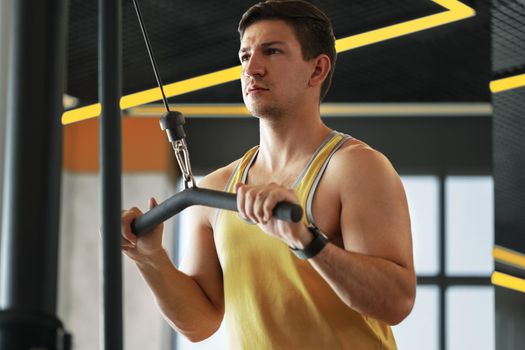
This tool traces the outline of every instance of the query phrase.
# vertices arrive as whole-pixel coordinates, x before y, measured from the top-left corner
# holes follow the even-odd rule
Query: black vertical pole
[[[122,283],[122,267],[120,246],[121,184],[121,124],[119,103],[122,91],[121,82],[122,69],[121,64],[121,0],[99,0],[99,98],[102,105],[102,110],[100,124],[100,164],[101,180],[102,258],[102,290],[101,349],[110,350],[123,350]]]
[[[12,28],[10,64],[8,80],[8,101],[4,180],[2,236],[0,299],[0,349],[56,349],[62,329],[61,323],[56,317],[59,215],[61,172],[62,133],[60,119],[62,112],[62,97],[64,89],[67,10],[67,0],[51,0],[45,1],[15,0],[12,9]]]

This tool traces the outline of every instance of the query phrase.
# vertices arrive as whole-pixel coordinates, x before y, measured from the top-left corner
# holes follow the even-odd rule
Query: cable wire
[[[142,14],[139,6],[137,0],[133,0],[133,2],[142,33],[144,38],[152,67],[159,87],[161,91],[162,97],[163,102],[167,111],[170,112],[169,105],[166,98],[163,87],[163,84],[160,76],[158,70],[155,58],[154,57],[153,52],[148,34],[144,25]]]

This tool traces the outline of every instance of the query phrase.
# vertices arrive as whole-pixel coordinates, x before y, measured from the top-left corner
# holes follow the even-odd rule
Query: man
[[[319,106],[329,87],[335,64],[335,41],[329,20],[320,10],[303,1],[269,1],[252,6],[242,17],[239,27],[241,42],[239,55],[242,66],[242,92],[246,107],[260,120],[260,144],[239,160],[206,176],[201,183],[201,187],[237,192],[239,214],[200,206],[188,209],[192,227],[189,249],[179,270],[173,266],[161,244],[162,226],[138,239],[130,232],[130,222],[142,213],[135,207],[123,213],[123,252],[134,260],[152,291],[163,314],[171,326],[194,342],[206,339],[218,329],[223,319],[227,322],[231,349],[391,349],[396,347],[389,325],[397,324],[410,313],[415,299],[415,285],[409,215],[404,191],[398,175],[385,157],[359,140],[332,131],[321,122]],[[272,208],[282,200],[301,204],[306,212],[301,223],[288,223],[271,217]],[[151,198],[150,208],[157,204]]]

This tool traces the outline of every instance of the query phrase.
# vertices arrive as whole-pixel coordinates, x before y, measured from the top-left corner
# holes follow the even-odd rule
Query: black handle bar
[[[182,191],[174,195],[132,222],[131,225],[132,232],[139,236],[150,231],[156,226],[190,206],[195,205],[202,205],[215,208],[237,211],[236,194],[201,188],[194,187]],[[290,222],[297,222],[301,220],[303,214],[303,210],[299,205],[287,202],[280,202],[275,207],[273,211],[273,217]]]

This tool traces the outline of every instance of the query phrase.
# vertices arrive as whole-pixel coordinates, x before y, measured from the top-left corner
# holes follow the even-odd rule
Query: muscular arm
[[[142,214],[135,207],[123,213],[123,252],[135,261],[142,276],[150,288],[163,315],[170,325],[192,341],[198,341],[208,338],[219,328],[224,312],[222,274],[216,253],[212,230],[210,222],[215,213],[214,209],[197,206],[187,208],[189,220],[192,224],[188,234],[189,240],[188,249],[184,254],[184,260],[179,270],[174,266],[161,244],[162,238],[162,226],[157,227],[154,231],[139,238],[131,234],[129,226],[132,219]],[[224,169],[203,179],[200,185],[207,188],[222,189],[225,175]]]
[[[349,252],[330,243],[319,255],[311,259],[311,263],[343,301],[350,307],[359,312],[384,321],[388,324],[393,325],[400,323],[410,312],[413,305],[415,294],[414,288],[415,278],[410,270],[391,261],[379,257]]]
[[[314,258],[309,261],[346,304],[357,311],[392,324],[396,324],[403,320],[411,311],[415,297],[415,276],[413,267],[410,222],[405,194],[398,175],[384,156],[372,150],[366,149],[355,151],[350,155],[342,153],[334,165],[335,172],[346,172],[345,180],[338,182],[341,206],[340,226],[343,244],[343,249],[330,243]]]
[[[175,329],[192,341],[199,341],[207,338],[217,330],[223,317],[223,310],[219,303],[214,304],[208,295],[210,292],[200,286],[198,280],[178,269],[172,263],[164,251],[148,261],[136,262],[141,274],[153,293],[158,306],[166,321]]]

